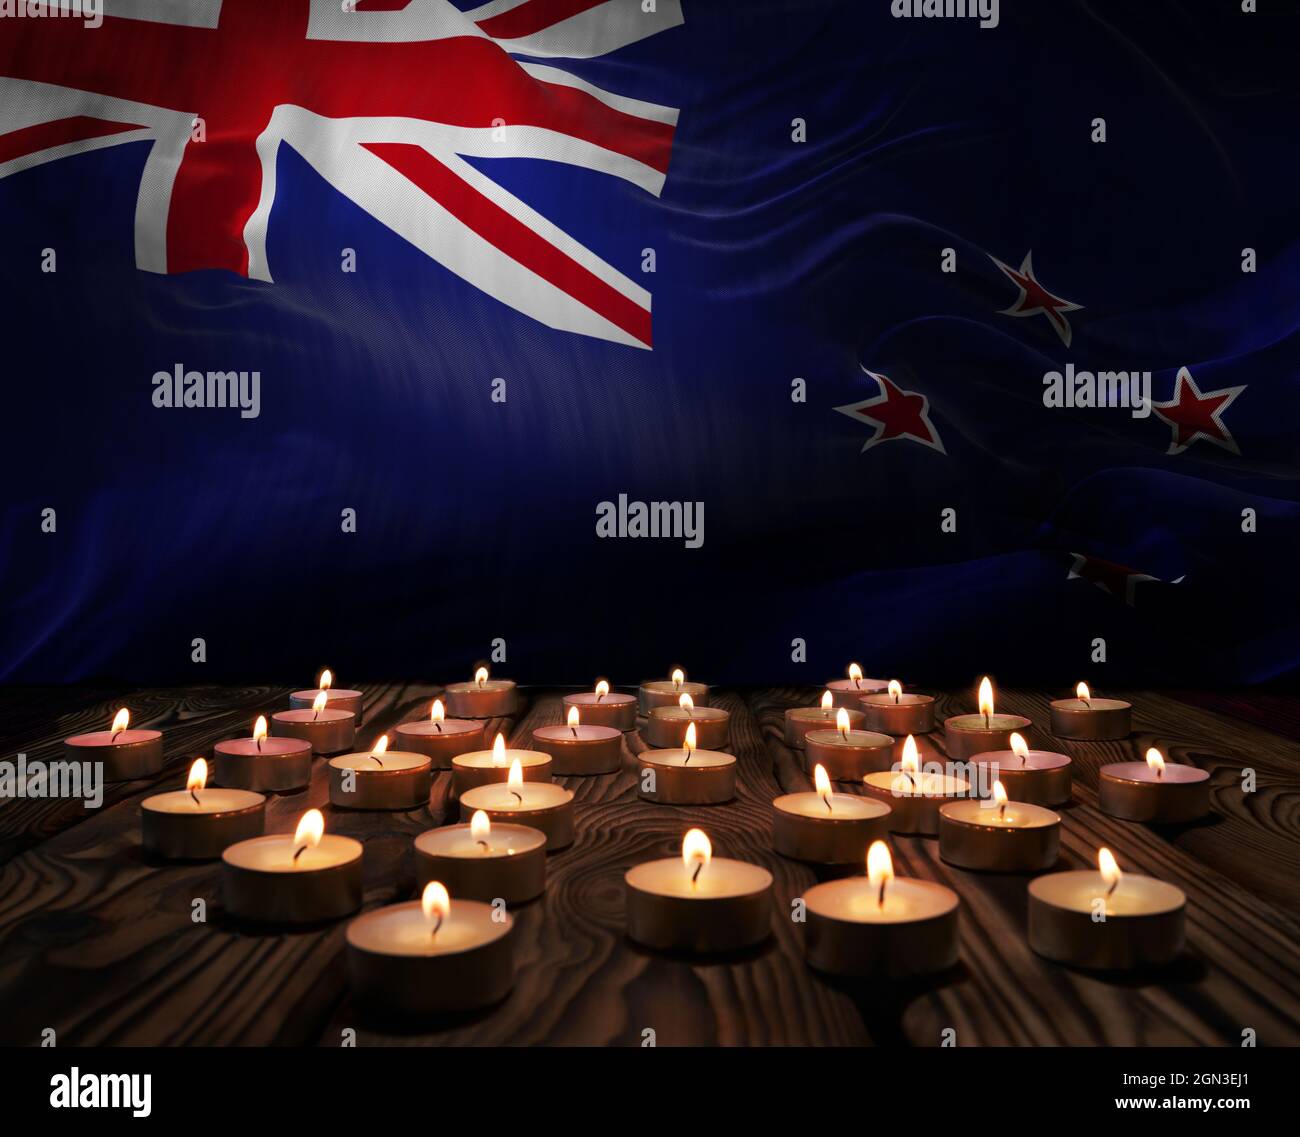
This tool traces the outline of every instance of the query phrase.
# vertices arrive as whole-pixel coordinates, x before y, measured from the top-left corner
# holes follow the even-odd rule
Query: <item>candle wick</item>
[[[895,694],[894,701],[895,705],[899,705],[901,698],[901,693],[899,694]]]
[[[914,790],[916,787],[916,781],[914,780],[910,771],[904,770],[903,773]]]
[[[833,812],[830,793],[823,796],[823,800],[827,808],[828,812]]]
[[[510,791],[520,804],[522,805],[522,796],[519,792],[512,789]]]
[[[431,932],[431,939],[435,938],[442,925],[444,917],[440,912]]]
[[[686,751],[686,756],[683,761],[683,765],[688,764],[692,757],[693,751],[688,748]]]
[[[298,849],[297,849],[293,855],[293,863],[297,863],[299,857],[306,851],[309,845],[305,844]]]
[[[886,880],[882,879],[879,890],[878,897],[878,907],[883,908],[885,898]]]
[[[1006,803],[1002,803],[999,807],[999,821],[1005,821]]]
[[[697,862],[695,869],[692,875],[692,886],[696,885],[704,864],[702,860]]]
[[[202,805],[195,789],[191,789],[190,793],[196,804],[197,805]]]
[[[317,721],[320,712],[318,710],[314,712],[313,718],[313,722]]]
[[[570,728],[574,738],[578,736],[577,726],[571,726]]]
[[[443,730],[442,724],[440,721],[435,720],[435,726],[439,733]]]
[[[985,729],[989,729],[991,724],[990,723],[990,712],[984,712]]]
[[[123,731],[119,730],[112,733],[111,740],[113,742],[115,742],[118,736]]]
[[[1106,897],[1109,898],[1115,891],[1119,882],[1118,878],[1112,882],[1108,890],[1107,889]]]
[[[597,701],[598,703],[602,701],[604,697],[604,693],[597,693]]]
[[[262,749],[262,739],[258,737],[255,741],[259,754]]]
[[[491,851],[491,848],[488,842],[481,839],[476,842],[483,848],[484,852],[487,853]]]
[[[1091,705],[1089,699],[1081,699],[1086,708],[1087,706],[1090,710]]]
[[[382,768],[383,764],[379,757],[372,753],[368,756],[377,763],[376,764]]]

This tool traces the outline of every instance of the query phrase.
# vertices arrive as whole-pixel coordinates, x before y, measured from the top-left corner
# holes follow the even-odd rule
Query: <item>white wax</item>
[[[693,884],[683,860],[679,857],[646,862],[635,866],[625,874],[628,885],[641,891],[665,896],[703,900],[747,896],[766,889],[772,885],[772,875],[757,865],[725,858],[715,858],[701,870],[698,880]]]
[[[417,901],[384,907],[365,914],[350,923],[347,933],[348,941],[356,947],[373,953],[406,956],[432,956],[452,954],[484,946],[506,935],[512,926],[510,921],[494,922],[490,905],[452,898],[448,912],[435,935],[432,930],[434,922],[424,916],[421,903]]]
[[[729,712],[720,708],[701,706],[689,710],[679,707],[662,707],[651,709],[650,717],[669,722],[707,721],[711,720],[715,721],[729,718]]]
[[[518,810],[526,811],[550,808],[562,805],[572,800],[573,793],[554,783],[525,782],[513,789],[506,783],[495,783],[479,786],[464,792],[461,796],[462,807],[469,809],[482,809],[490,812]]]
[[[515,760],[519,760],[523,768],[551,765],[552,757],[548,754],[537,751],[518,749],[505,749],[503,761],[496,762],[494,752],[490,750],[469,752],[453,757],[453,765],[479,769],[490,768],[508,769]]]
[[[141,803],[141,808],[161,813],[174,814],[190,814],[198,816],[239,811],[258,805],[265,800],[262,794],[246,790],[219,788],[205,788],[197,791],[198,803],[187,789],[154,795],[147,798]]]
[[[397,771],[417,769],[428,766],[431,762],[428,756],[411,752],[390,751],[376,755],[361,752],[343,755],[330,759],[329,765],[338,769],[352,769],[359,775],[392,773]]]
[[[987,805],[983,800],[967,799],[950,803],[942,807],[941,816],[961,823],[1007,829],[1040,829],[1060,823],[1060,815],[1049,809],[1028,803],[1018,802],[1008,802],[1004,812],[995,805]]]
[[[866,877],[854,877],[821,884],[808,898],[809,908],[819,915],[838,920],[869,924],[902,924],[939,917],[957,907],[958,899],[954,892],[937,883],[909,878],[896,878],[886,885],[883,906],[879,900],[879,886],[873,886]]]
[[[878,749],[882,747],[892,747],[894,740],[891,736],[871,731],[851,729],[844,733],[834,729],[819,729],[808,732],[804,740],[822,746],[852,749]]]
[[[229,847],[223,852],[223,859],[233,866],[252,871],[275,873],[309,872],[338,867],[362,857],[362,844],[352,838],[326,833],[317,846],[307,848],[294,863],[293,856],[300,843],[295,841],[293,834],[279,834],[260,837],[240,842]]]
[[[675,684],[670,680],[658,680],[656,681],[647,681],[641,684],[641,688],[649,692],[679,696],[683,693],[691,695],[692,699],[698,702],[701,697],[707,696],[709,690],[707,685],[699,682],[689,681],[679,684]]]
[[[437,721],[426,719],[397,724],[396,732],[414,735],[429,735],[435,737],[447,736],[483,730],[482,722],[460,719],[446,719]]]
[[[825,799],[814,791],[780,796],[773,801],[774,807],[787,813],[818,820],[835,821],[870,819],[882,816],[890,812],[889,807],[876,799],[843,794],[830,794],[830,811]]]
[[[546,836],[540,831],[524,825],[494,825],[486,839],[488,845],[486,849],[472,837],[470,824],[461,824],[425,831],[417,836],[414,843],[417,850],[430,855],[478,860],[506,857],[533,850],[545,846]]]
[[[355,714],[351,711],[326,707],[318,712],[310,708],[305,708],[275,712],[272,717],[276,720],[283,722],[300,723],[314,723],[323,724],[340,722],[346,719],[355,719]]]
[[[1174,885],[1150,877],[1125,873],[1115,890],[1106,900],[1105,912],[1107,916],[1147,916],[1176,910],[1185,904],[1185,894]],[[1029,887],[1037,899],[1054,906],[1081,913],[1092,913],[1095,899],[1106,896],[1109,886],[1097,870],[1054,873],[1034,878]]]
[[[962,779],[943,774],[922,772],[912,775],[913,781],[900,771],[883,771],[866,774],[864,781],[875,788],[888,791],[899,797],[954,797],[963,796],[969,792],[969,783]]]
[[[734,756],[721,752],[709,750],[664,749],[645,751],[637,756],[638,761],[643,764],[673,767],[700,768],[715,768],[735,764],[736,760]]]
[[[472,695],[476,693],[508,691],[516,687],[515,681],[503,679],[489,679],[482,684],[472,681],[459,682],[450,684],[445,688],[446,692]]]
[[[1052,706],[1065,711],[1114,710],[1131,708],[1131,704],[1122,700],[1103,698],[1092,698],[1086,704],[1083,700],[1076,698],[1053,700]]]
[[[556,725],[537,728],[534,732],[534,737],[562,743],[577,745],[584,743],[606,743],[616,738],[621,740],[623,733],[615,728],[591,724],[582,724],[575,727],[564,725]]]
[[[1130,762],[1103,765],[1100,770],[1103,776],[1117,780],[1154,785],[1183,785],[1205,781],[1209,776],[1207,772],[1199,768],[1183,764],[1167,763],[1159,774],[1145,762]]]
[[[1029,750],[1023,758],[1012,750],[984,752],[970,759],[974,764],[993,767],[1014,773],[1023,770],[1051,770],[1071,765],[1071,759],[1067,756],[1059,753],[1037,750]]]
[[[963,731],[1016,731],[1025,729],[1032,724],[1024,717],[1006,714],[994,714],[988,717],[987,723],[984,715],[976,713],[956,716],[946,720],[945,727]]]
[[[834,725],[839,708],[823,708],[819,707],[804,707],[788,709],[785,713],[787,719],[800,722],[825,722]]]
[[[832,680],[826,684],[826,688],[834,692],[852,693],[864,695],[888,688],[887,680],[863,677],[864,678],[856,682],[847,678]]]

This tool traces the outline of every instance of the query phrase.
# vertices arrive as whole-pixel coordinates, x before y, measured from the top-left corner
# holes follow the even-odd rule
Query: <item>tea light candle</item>
[[[458,755],[452,759],[454,793],[459,796],[472,789],[485,785],[505,783],[509,778],[513,764],[517,762],[521,767],[523,780],[528,782],[547,783],[551,781],[553,761],[549,754],[537,751],[518,749],[507,749],[503,735],[498,731],[491,751],[474,751]]]
[[[887,833],[890,806],[874,799],[833,793],[830,779],[824,767],[818,764],[814,771],[815,791],[781,795],[773,801],[773,841],[776,852],[794,859],[821,864],[846,864],[861,863],[871,842]]]
[[[676,805],[715,804],[729,801],[735,796],[736,760],[732,755],[696,747],[697,736],[694,722],[687,727],[682,748],[645,751],[637,755],[639,796],[653,802]]]
[[[679,707],[656,707],[650,713],[646,724],[641,733],[643,740],[650,746],[669,748],[681,748],[688,727],[695,726],[699,744],[706,749],[718,750],[728,745],[730,714],[725,709],[710,707],[695,707],[690,694],[684,693],[679,696]]]
[[[891,805],[890,828],[893,833],[907,834],[936,835],[938,831],[938,811],[943,804],[968,796],[970,788],[969,783],[962,779],[937,771],[921,770],[915,739],[909,735],[905,741],[898,771],[870,772],[864,777],[864,787],[868,794]]]
[[[635,942],[659,950],[710,953],[734,951],[754,945],[770,934],[772,876],[763,868],[742,861],[712,857],[711,843],[700,829],[690,829],[685,836],[681,856],[638,864],[625,873],[627,932]]]
[[[369,753],[353,753],[333,758],[328,762],[329,800],[332,805],[346,808],[380,810],[408,810],[428,804],[432,780],[431,761],[426,754],[388,751],[388,735],[381,735]]]
[[[141,804],[142,846],[151,854],[170,859],[201,860],[218,858],[228,845],[263,834],[265,819],[265,799],[263,795],[239,789],[206,789],[207,763],[201,757],[191,765],[186,790],[163,793],[145,798]]]
[[[302,789],[310,783],[312,755],[311,744],[304,739],[293,737],[269,737],[266,716],[257,716],[251,738],[223,740],[214,746],[213,763],[215,780],[224,786],[247,790],[282,793]]]
[[[622,763],[622,731],[615,727],[581,724],[578,706],[570,705],[568,709],[568,721],[566,726],[553,725],[534,728],[533,739],[537,750],[549,754],[552,759],[552,775],[557,776],[585,776],[618,772]]]
[[[681,694],[688,694],[696,706],[703,707],[709,705],[709,687],[705,684],[694,682],[688,682],[682,669],[678,668],[673,670],[670,680],[649,680],[640,684],[638,691],[638,702],[641,713],[648,716],[655,707],[677,707]]]
[[[784,735],[786,744],[793,748],[803,748],[806,734],[811,730],[835,728],[837,720],[837,712],[831,691],[825,690],[818,707],[799,707],[787,709],[784,713]],[[839,708],[849,717],[849,727],[863,727],[866,715],[859,709]]]
[[[517,685],[513,680],[489,678],[489,670],[485,667],[478,667],[473,681],[453,683],[445,687],[446,705],[454,717],[476,719],[509,716],[517,711]]]
[[[1209,776],[1207,772],[1189,765],[1166,763],[1159,751],[1152,748],[1147,750],[1145,763],[1132,762],[1103,765],[1100,770],[1098,788],[1099,805],[1103,812],[1122,819],[1163,824],[1178,824],[1194,821],[1210,811]]]
[[[325,692],[319,692],[311,709],[274,712],[272,719],[273,732],[278,736],[304,739],[309,742],[315,754],[332,754],[346,751],[355,741],[355,715],[350,711],[326,708],[327,697]]]
[[[489,904],[458,897],[453,903],[444,885],[437,881],[426,883],[420,900],[383,907],[361,915],[349,924],[346,934],[348,976],[353,993],[360,1002],[394,1016],[426,1016],[479,1009],[498,1002],[507,995],[513,983],[512,939],[513,921],[506,912],[497,913]]]
[[[909,878],[895,879],[888,847],[883,840],[873,841],[867,855],[867,876],[841,879],[815,885],[803,894],[806,907],[805,944],[807,963],[828,974],[898,978],[947,970],[958,960],[958,896],[939,883]]]
[[[1086,683],[1080,682],[1076,689],[1076,699],[1053,700],[1050,704],[1051,732],[1058,737],[1081,740],[1109,740],[1125,738],[1131,733],[1131,704],[1122,700],[1093,698]]]
[[[636,729],[637,698],[628,694],[611,692],[609,683],[601,678],[596,684],[593,692],[581,692],[565,696],[563,702],[566,708],[573,706],[578,707],[584,721],[589,724],[612,727],[625,733]]]
[[[328,669],[324,669],[319,677],[317,688],[291,692],[289,700],[291,709],[314,709],[317,697],[324,692],[326,696],[326,705],[332,709],[349,711],[354,714],[356,725],[361,725],[363,717],[363,695],[360,691],[348,689],[334,689],[332,672]]]
[[[115,714],[109,730],[72,736],[64,740],[64,756],[67,761],[102,763],[103,780],[110,782],[128,781],[152,776],[160,772],[163,765],[162,733],[155,730],[129,729],[130,712],[124,707]]]
[[[1098,853],[1099,871],[1069,871],[1037,877],[1028,884],[1028,942],[1035,952],[1058,962],[1085,968],[1114,970],[1169,963],[1181,954],[1185,943],[1185,894],[1175,886],[1153,878],[1123,873],[1109,850],[1103,847]]]
[[[864,678],[861,667],[856,663],[849,663],[847,670],[847,678],[830,681],[826,686],[831,691],[835,706],[850,709],[859,709],[859,700],[864,695],[885,690],[888,682],[881,679]]]
[[[858,781],[869,773],[889,770],[892,764],[893,737],[870,731],[850,729],[851,716],[846,708],[837,708],[836,729],[821,729],[809,731],[805,736],[805,761],[808,766],[822,765],[831,779],[838,781]]]
[[[945,722],[945,747],[949,758],[966,759],[983,752],[1008,749],[1010,734],[1014,731],[1027,731],[1031,725],[1030,720],[1020,716],[995,714],[991,680],[986,676],[981,680],[978,697],[979,713],[950,717]]]
[[[417,883],[422,888],[431,880],[442,880],[455,895],[489,903],[500,898],[508,904],[523,903],[541,894],[546,886],[546,834],[529,826],[510,824],[493,825],[486,811],[476,809],[469,823],[428,830],[416,837],[414,843]]]
[[[865,715],[865,725],[867,729],[895,736],[912,735],[931,732],[934,728],[934,700],[932,696],[903,692],[901,684],[896,680],[891,680],[885,694],[871,694],[860,697],[859,704]]]
[[[941,859],[963,868],[1004,872],[1038,872],[1054,866],[1059,856],[1061,817],[1053,811],[1033,804],[1009,801],[1004,784],[998,780],[993,786],[993,803],[971,799],[946,803],[939,810],[939,838]]]
[[[430,758],[433,770],[451,769],[453,759],[458,755],[483,749],[485,727],[482,722],[460,719],[447,719],[442,699],[434,699],[429,719],[398,724],[395,728],[398,746],[404,751],[424,754]]]
[[[1010,749],[976,755],[972,760],[974,765],[996,769],[995,778],[1000,778],[1012,800],[1045,806],[1063,805],[1070,800],[1072,787],[1072,761],[1069,756],[1046,751],[1030,750],[1023,736],[1014,731],[1010,736]]]
[[[502,822],[530,826],[545,833],[548,851],[572,845],[574,820],[573,793],[549,782],[525,782],[519,757],[511,762],[507,782],[481,785],[460,794],[461,819],[469,818],[478,810],[484,811],[493,823]]]
[[[359,908],[362,900],[362,844],[352,838],[324,833],[324,820],[320,811],[312,808],[303,815],[294,834],[267,835],[229,845],[222,854],[222,886],[226,910],[235,918],[270,924],[309,924],[341,917]]]

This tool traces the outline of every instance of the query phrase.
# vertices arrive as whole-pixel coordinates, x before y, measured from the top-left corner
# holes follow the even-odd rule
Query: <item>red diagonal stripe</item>
[[[607,0],[527,0],[517,7],[479,22],[478,26],[493,39],[513,39],[533,34],[570,17],[598,6]]]
[[[86,116],[73,116],[35,125],[0,135],[0,163],[70,143],[138,129],[140,124],[129,124],[97,119]]]
[[[483,195],[421,147],[404,143],[370,143],[366,147],[418,186],[471,229],[512,258],[648,346],[651,342],[651,314],[602,280]]]

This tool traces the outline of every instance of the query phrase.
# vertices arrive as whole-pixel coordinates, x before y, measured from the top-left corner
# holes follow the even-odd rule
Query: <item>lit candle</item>
[[[328,669],[324,669],[319,677],[317,688],[300,690],[290,693],[290,709],[313,709],[319,695],[325,694],[328,706],[332,709],[350,711],[355,715],[355,725],[361,725],[363,718],[363,693],[356,690],[334,688],[332,672]]]
[[[163,765],[162,733],[155,730],[129,728],[130,714],[125,707],[117,711],[108,730],[72,736],[64,740],[64,756],[68,761],[101,763],[103,771],[102,778],[107,782],[129,781],[152,776],[160,772]]]
[[[218,858],[227,846],[264,833],[265,799],[261,794],[239,789],[206,789],[207,763],[200,757],[191,766],[185,790],[162,793],[145,798],[141,804],[142,845],[147,852],[169,859],[202,860]]]
[[[454,793],[459,796],[472,789],[485,785],[505,783],[508,779],[513,764],[517,762],[521,766],[523,779],[528,782],[549,783],[552,777],[552,760],[549,754],[538,751],[507,748],[503,734],[498,731],[491,750],[478,751],[457,755],[452,761]]]
[[[1024,732],[1031,726],[1030,720],[1020,716],[994,713],[994,701],[991,681],[986,675],[980,683],[978,697],[979,713],[950,717],[945,722],[945,748],[949,757],[957,760],[969,758],[978,753],[1008,749],[1010,735],[1013,731]]]
[[[864,678],[861,667],[856,663],[849,663],[847,670],[847,678],[830,681],[825,687],[831,691],[835,706],[858,710],[861,697],[868,694],[885,690],[888,682],[882,679]]]
[[[904,743],[903,752],[896,771],[870,772],[864,778],[865,789],[868,794],[891,805],[890,828],[893,833],[907,834],[936,835],[938,831],[938,810],[945,803],[969,796],[969,782],[936,770],[922,770],[914,737],[908,735]]]
[[[894,736],[912,735],[931,732],[934,728],[934,697],[926,695],[904,692],[899,681],[890,679],[886,693],[867,694],[860,698],[859,703],[865,715],[865,728]]]
[[[329,799],[332,805],[346,808],[380,810],[407,810],[428,805],[432,781],[431,760],[427,755],[411,752],[390,751],[388,734],[378,739],[369,752],[346,754],[328,761]]]
[[[732,755],[708,749],[698,750],[696,728],[694,722],[687,727],[681,749],[646,750],[636,756],[638,771],[638,793],[644,799],[664,804],[714,804],[729,801],[735,796],[736,760]]]
[[[427,830],[414,839],[417,883],[422,887],[431,880],[441,880],[458,896],[490,903],[498,898],[512,904],[525,902],[541,894],[545,887],[546,869],[546,835],[538,829],[518,824],[493,824],[487,812],[476,809],[468,823]]]
[[[485,723],[464,719],[447,719],[442,699],[433,699],[429,719],[398,724],[395,729],[398,744],[403,750],[423,754],[429,757],[433,768],[440,770],[451,769],[455,756],[484,749]]]
[[[1122,872],[1109,849],[1101,848],[1098,855],[1099,871],[1070,871],[1039,876],[1029,883],[1028,941],[1035,952],[1058,962],[1091,969],[1122,969],[1167,963],[1181,955],[1185,941],[1184,918],[1186,897],[1178,887],[1156,879]]]
[[[308,924],[339,918],[359,908],[362,900],[362,843],[351,838],[324,833],[324,819],[320,811],[312,808],[303,815],[294,833],[262,836],[232,844],[222,852],[222,885],[226,912],[238,919],[277,925]]]
[[[1207,772],[1189,765],[1166,763],[1158,749],[1147,749],[1145,763],[1132,762],[1103,765],[1100,770],[1098,788],[1099,805],[1103,812],[1128,820],[1167,824],[1178,824],[1198,820],[1210,811],[1209,776]]]
[[[806,958],[811,966],[829,974],[896,978],[943,971],[956,964],[958,957],[958,898],[955,892],[935,882],[908,878],[895,878],[888,846],[879,839],[870,846],[867,856],[867,876],[839,879],[815,885],[803,894],[806,908],[805,936]]]
[[[319,691],[311,708],[275,712],[272,717],[272,730],[278,736],[304,739],[309,742],[316,754],[333,754],[343,752],[354,744],[356,719],[354,712],[328,707],[327,691]]]
[[[712,857],[711,842],[700,829],[690,829],[684,837],[681,856],[638,864],[625,873],[627,932],[634,941],[655,949],[705,953],[729,952],[749,947],[765,939],[770,933],[772,877],[767,870],[746,862]]]
[[[970,799],[945,803],[939,810],[939,835],[940,855],[946,862],[968,869],[1005,872],[1037,872],[1052,867],[1059,857],[1061,817],[1053,811],[1037,805],[1008,799],[1008,792],[1001,781],[995,781],[992,801]]]
[[[584,721],[589,724],[612,727],[624,732],[636,729],[637,698],[629,694],[612,692],[607,681],[602,679],[596,682],[593,692],[580,692],[564,696],[563,702],[566,708],[573,706],[578,707]]]
[[[642,739],[650,746],[668,748],[681,748],[687,728],[694,725],[699,745],[710,750],[721,750],[729,744],[730,713],[723,709],[709,706],[695,707],[691,694],[683,692],[676,707],[660,706],[651,710],[647,721],[641,732]]]
[[[457,895],[454,902],[442,882],[427,882],[420,900],[382,907],[355,918],[346,931],[348,977],[357,1001],[393,1016],[425,1016],[467,1011],[489,1006],[506,997],[513,983],[512,939],[513,921],[508,913],[495,911],[491,905]]]
[[[465,791],[460,796],[461,819],[469,819],[478,810],[484,811],[494,824],[501,822],[530,826],[546,834],[548,851],[572,845],[574,820],[573,793],[549,782],[525,781],[520,758],[512,760],[505,783],[484,784]]]
[[[972,759],[973,765],[990,767],[994,779],[1001,778],[1012,800],[1046,806],[1062,805],[1070,801],[1072,785],[1072,761],[1069,756],[1047,751],[1031,750],[1020,733],[1011,732],[1009,749],[978,754]]]
[[[310,783],[312,752],[310,741],[295,737],[268,737],[267,719],[258,715],[250,738],[222,740],[213,747],[214,779],[224,786],[256,791],[281,793],[299,790]]]
[[[1051,732],[1058,737],[1081,740],[1109,740],[1125,738],[1131,733],[1131,704],[1122,700],[1093,697],[1086,682],[1080,682],[1076,689],[1076,698],[1055,700],[1050,703]]]
[[[513,680],[490,678],[488,667],[479,666],[472,681],[454,683],[447,686],[444,691],[447,707],[453,716],[469,719],[479,719],[508,716],[514,713],[518,708],[517,685]]]
[[[655,707],[677,707],[682,694],[689,695],[696,706],[703,707],[709,705],[709,687],[705,684],[687,681],[684,670],[677,668],[671,672],[671,677],[667,680],[648,680],[640,684],[638,691],[638,700],[641,713],[648,716]]]
[[[814,791],[782,795],[773,800],[773,842],[777,852],[794,859],[823,864],[861,864],[871,842],[888,833],[889,804],[870,798],[834,793],[830,779],[824,767],[818,764],[814,770]]]
[[[832,692],[826,689],[822,695],[819,706],[787,708],[784,714],[784,733],[786,744],[794,748],[804,748],[806,735],[810,730],[833,728],[837,720],[837,710]],[[839,708],[849,719],[850,727],[861,728],[866,720],[862,710],[848,708]]]
[[[534,745],[538,751],[549,754],[552,759],[552,775],[557,776],[575,775],[584,776],[617,772],[622,766],[622,731],[614,727],[581,723],[578,705],[569,705],[567,713],[567,724],[563,726],[554,725],[535,728],[533,734]]]
[[[809,731],[804,738],[806,766],[822,765],[833,781],[858,781],[870,772],[887,771],[891,765],[894,740],[888,735],[860,729],[852,729],[850,712],[845,708],[837,708],[834,729],[818,729]]]

